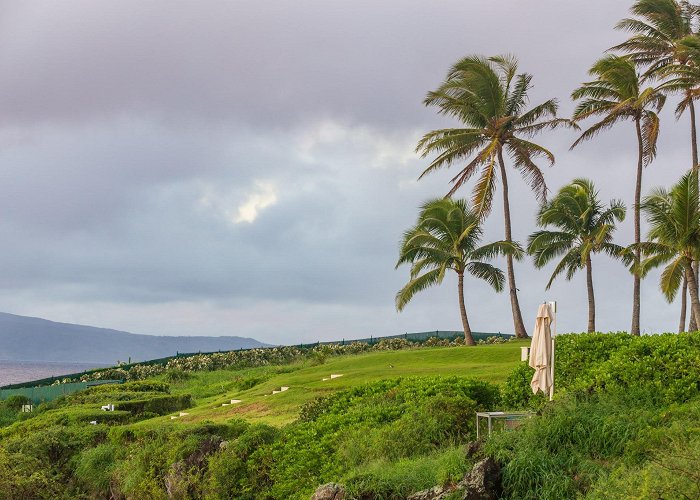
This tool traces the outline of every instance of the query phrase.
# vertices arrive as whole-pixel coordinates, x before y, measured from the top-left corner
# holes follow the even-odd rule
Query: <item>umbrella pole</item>
[[[552,401],[553,400],[555,373],[554,367],[555,361],[555,342],[557,321],[557,305],[556,301],[549,303],[552,309],[554,314],[552,332],[551,343],[551,378],[552,384],[549,391],[549,400]]]

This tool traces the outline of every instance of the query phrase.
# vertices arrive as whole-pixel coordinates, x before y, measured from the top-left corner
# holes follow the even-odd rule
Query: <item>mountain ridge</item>
[[[38,317],[26,316],[0,312],[0,359],[15,361],[86,363],[114,364],[118,361],[141,361],[173,355],[177,352],[206,352],[246,348],[263,347],[269,345],[248,337],[234,336],[160,336],[134,333],[108,328],[54,321]]]

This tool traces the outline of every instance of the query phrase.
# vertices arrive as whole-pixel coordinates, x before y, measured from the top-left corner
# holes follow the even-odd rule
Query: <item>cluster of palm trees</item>
[[[460,308],[467,343],[473,344],[463,297],[464,272],[487,281],[498,292],[506,285],[502,271],[485,261],[499,255],[504,256],[515,335],[527,338],[519,303],[513,261],[522,257],[526,251],[513,240],[509,199],[508,166],[516,168],[542,204],[536,220],[542,229],[530,235],[527,248],[537,268],[559,259],[547,287],[563,272],[569,280],[580,269],[586,270],[589,305],[588,331],[595,331],[595,304],[590,254],[601,252],[622,260],[633,274],[633,288],[631,334],[640,335],[640,281],[652,268],[665,264],[660,287],[670,302],[682,290],[679,332],[685,330],[687,295],[691,298],[690,330],[697,330],[700,319],[698,296],[698,262],[700,254],[700,211],[698,201],[698,161],[695,101],[700,95],[700,6],[681,0],[638,0],[631,8],[632,17],[620,21],[615,28],[629,32],[631,38],[614,47],[588,70],[591,77],[570,95],[577,104],[572,118],[557,118],[558,102],[554,98],[528,108],[532,76],[518,71],[517,60],[511,56],[468,56],[453,65],[443,83],[428,95],[423,103],[460,122],[460,127],[430,131],[419,141],[416,151],[431,161],[420,176],[455,166],[459,168],[444,199],[431,200],[422,207],[416,225],[403,235],[398,265],[411,263],[411,279],[396,295],[397,308],[401,310],[415,293],[441,281],[449,269],[458,274]],[[573,148],[624,121],[633,123],[638,141],[633,211],[634,243],[624,248],[611,240],[617,223],[625,219],[625,206],[617,199],[603,206],[591,181],[577,178],[547,201],[547,187],[539,162],[554,165],[554,154],[533,140],[539,133],[562,126],[581,130],[580,123],[592,119],[571,147]],[[669,96],[680,99],[675,110],[678,118],[687,110],[690,117],[691,170],[671,190],[656,190],[642,200],[642,172],[656,157],[660,122],[658,114]],[[499,182],[502,195],[505,239],[480,246],[481,224],[488,217]],[[452,200],[452,196],[476,175],[470,201]],[[640,213],[644,212],[650,225],[648,241],[641,241]]]

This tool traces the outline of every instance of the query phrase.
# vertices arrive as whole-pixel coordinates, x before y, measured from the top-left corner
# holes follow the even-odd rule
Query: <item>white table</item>
[[[525,419],[525,418],[529,418],[535,414],[533,412],[525,411],[508,412],[498,411],[491,412],[476,412],[476,423],[477,439],[480,439],[480,423],[481,419],[486,419],[488,426],[488,437],[492,433],[494,421],[503,420],[501,421],[507,422]]]

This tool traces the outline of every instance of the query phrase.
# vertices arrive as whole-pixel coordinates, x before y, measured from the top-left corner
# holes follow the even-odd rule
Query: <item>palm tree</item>
[[[482,219],[489,214],[499,175],[502,185],[505,231],[505,241],[512,242],[512,234],[507,173],[504,155],[508,155],[514,167],[519,170],[539,201],[545,201],[547,189],[543,174],[535,161],[544,159],[550,166],[554,164],[554,155],[547,149],[529,140],[541,131],[570,121],[556,118],[557,101],[553,98],[527,110],[528,92],[531,87],[532,75],[517,72],[517,60],[511,56],[484,57],[470,56],[457,62],[449,71],[446,79],[436,90],[429,93],[424,101],[425,105],[436,106],[441,114],[455,118],[463,124],[463,128],[450,128],[431,131],[420,140],[416,149],[424,158],[433,154],[437,155],[419,177],[457,163],[464,166],[451,181],[453,185],[447,195],[451,196],[478,171],[478,180],[473,190],[472,203],[477,216]],[[527,338],[520,309],[513,266],[513,254],[506,257],[510,298],[516,337]]]
[[[700,318],[700,303],[698,299],[697,285],[693,265],[698,259],[700,252],[700,203],[698,197],[698,172],[692,169],[669,191],[658,187],[645,199],[641,206],[650,225],[647,242],[639,243],[634,250],[640,250],[646,258],[638,264],[637,273],[644,275],[651,269],[666,264],[661,276],[660,288],[669,302],[673,300],[681,284],[683,277],[687,280],[691,301],[691,306],[696,318]]]
[[[603,118],[584,131],[571,147],[572,149],[584,141],[593,138],[599,133],[610,128],[620,121],[632,120],[635,126],[638,146],[638,155],[634,203],[634,230],[635,244],[640,242],[640,219],[639,208],[641,192],[643,167],[649,164],[655,156],[659,127],[659,119],[656,113],[661,109],[665,101],[665,96],[654,87],[641,88],[641,78],[633,61],[628,57],[609,55],[596,62],[588,72],[595,80],[584,83],[572,93],[572,98],[580,101],[574,112],[574,120],[578,121],[594,116]],[[639,335],[640,303],[640,275],[634,272],[632,325],[631,330],[632,335]],[[635,258],[639,262],[639,248]]]
[[[633,33],[631,38],[611,48],[627,53],[632,60],[639,65],[647,67],[644,77],[666,76],[694,64],[688,57],[687,44],[697,39],[694,29],[700,15],[700,7],[686,1],[668,0],[637,0],[630,10],[638,18],[627,18],[620,21],[615,28]],[[697,97],[692,95],[692,89],[698,86],[697,79],[693,84],[682,87],[675,86],[666,90],[683,90],[685,95],[676,111],[679,115],[688,108],[690,113],[692,166],[698,166],[697,140],[694,101]]]
[[[416,225],[404,233],[397,268],[402,264],[411,263],[410,281],[396,294],[396,309],[401,311],[415,294],[431,286],[442,282],[448,270],[454,271],[458,277],[459,303],[466,344],[475,345],[468,320],[464,298],[464,277],[465,273],[486,281],[497,291],[501,291],[504,283],[503,271],[484,261],[499,255],[510,255],[520,258],[524,251],[515,243],[504,241],[498,241],[478,247],[482,234],[481,222],[478,216],[469,209],[465,200],[438,199],[427,202],[422,206]]]
[[[595,302],[592,273],[592,254],[604,252],[615,258],[620,258],[625,248],[611,242],[616,222],[624,220],[626,209],[621,200],[613,200],[608,207],[603,207],[598,198],[598,193],[590,180],[578,178],[562,188],[552,200],[542,206],[538,214],[537,222],[540,227],[554,226],[557,230],[539,230],[530,235],[528,242],[528,253],[534,256],[535,267],[540,268],[556,258],[561,257],[546,286],[548,290],[556,278],[565,272],[567,280],[571,279],[579,269],[586,268],[588,299],[588,332],[595,332]]]
[[[632,33],[631,38],[611,49],[626,52],[637,64],[648,67],[644,77],[674,77],[660,86],[666,93],[680,92],[683,96],[676,109],[676,115],[679,119],[685,110],[689,110],[692,168],[698,168],[698,154],[695,110],[694,101],[698,98],[700,83],[700,69],[698,65],[698,58],[693,59],[689,54],[697,50],[699,41],[696,33],[700,9],[688,1],[666,0],[638,0],[632,7],[630,12],[637,17],[624,19],[617,24],[616,28]],[[680,331],[685,331],[686,294],[684,291],[681,302]],[[695,316],[691,314],[691,329],[697,329]],[[683,290],[687,289],[687,283],[683,281]],[[696,281],[699,272],[696,268]]]

